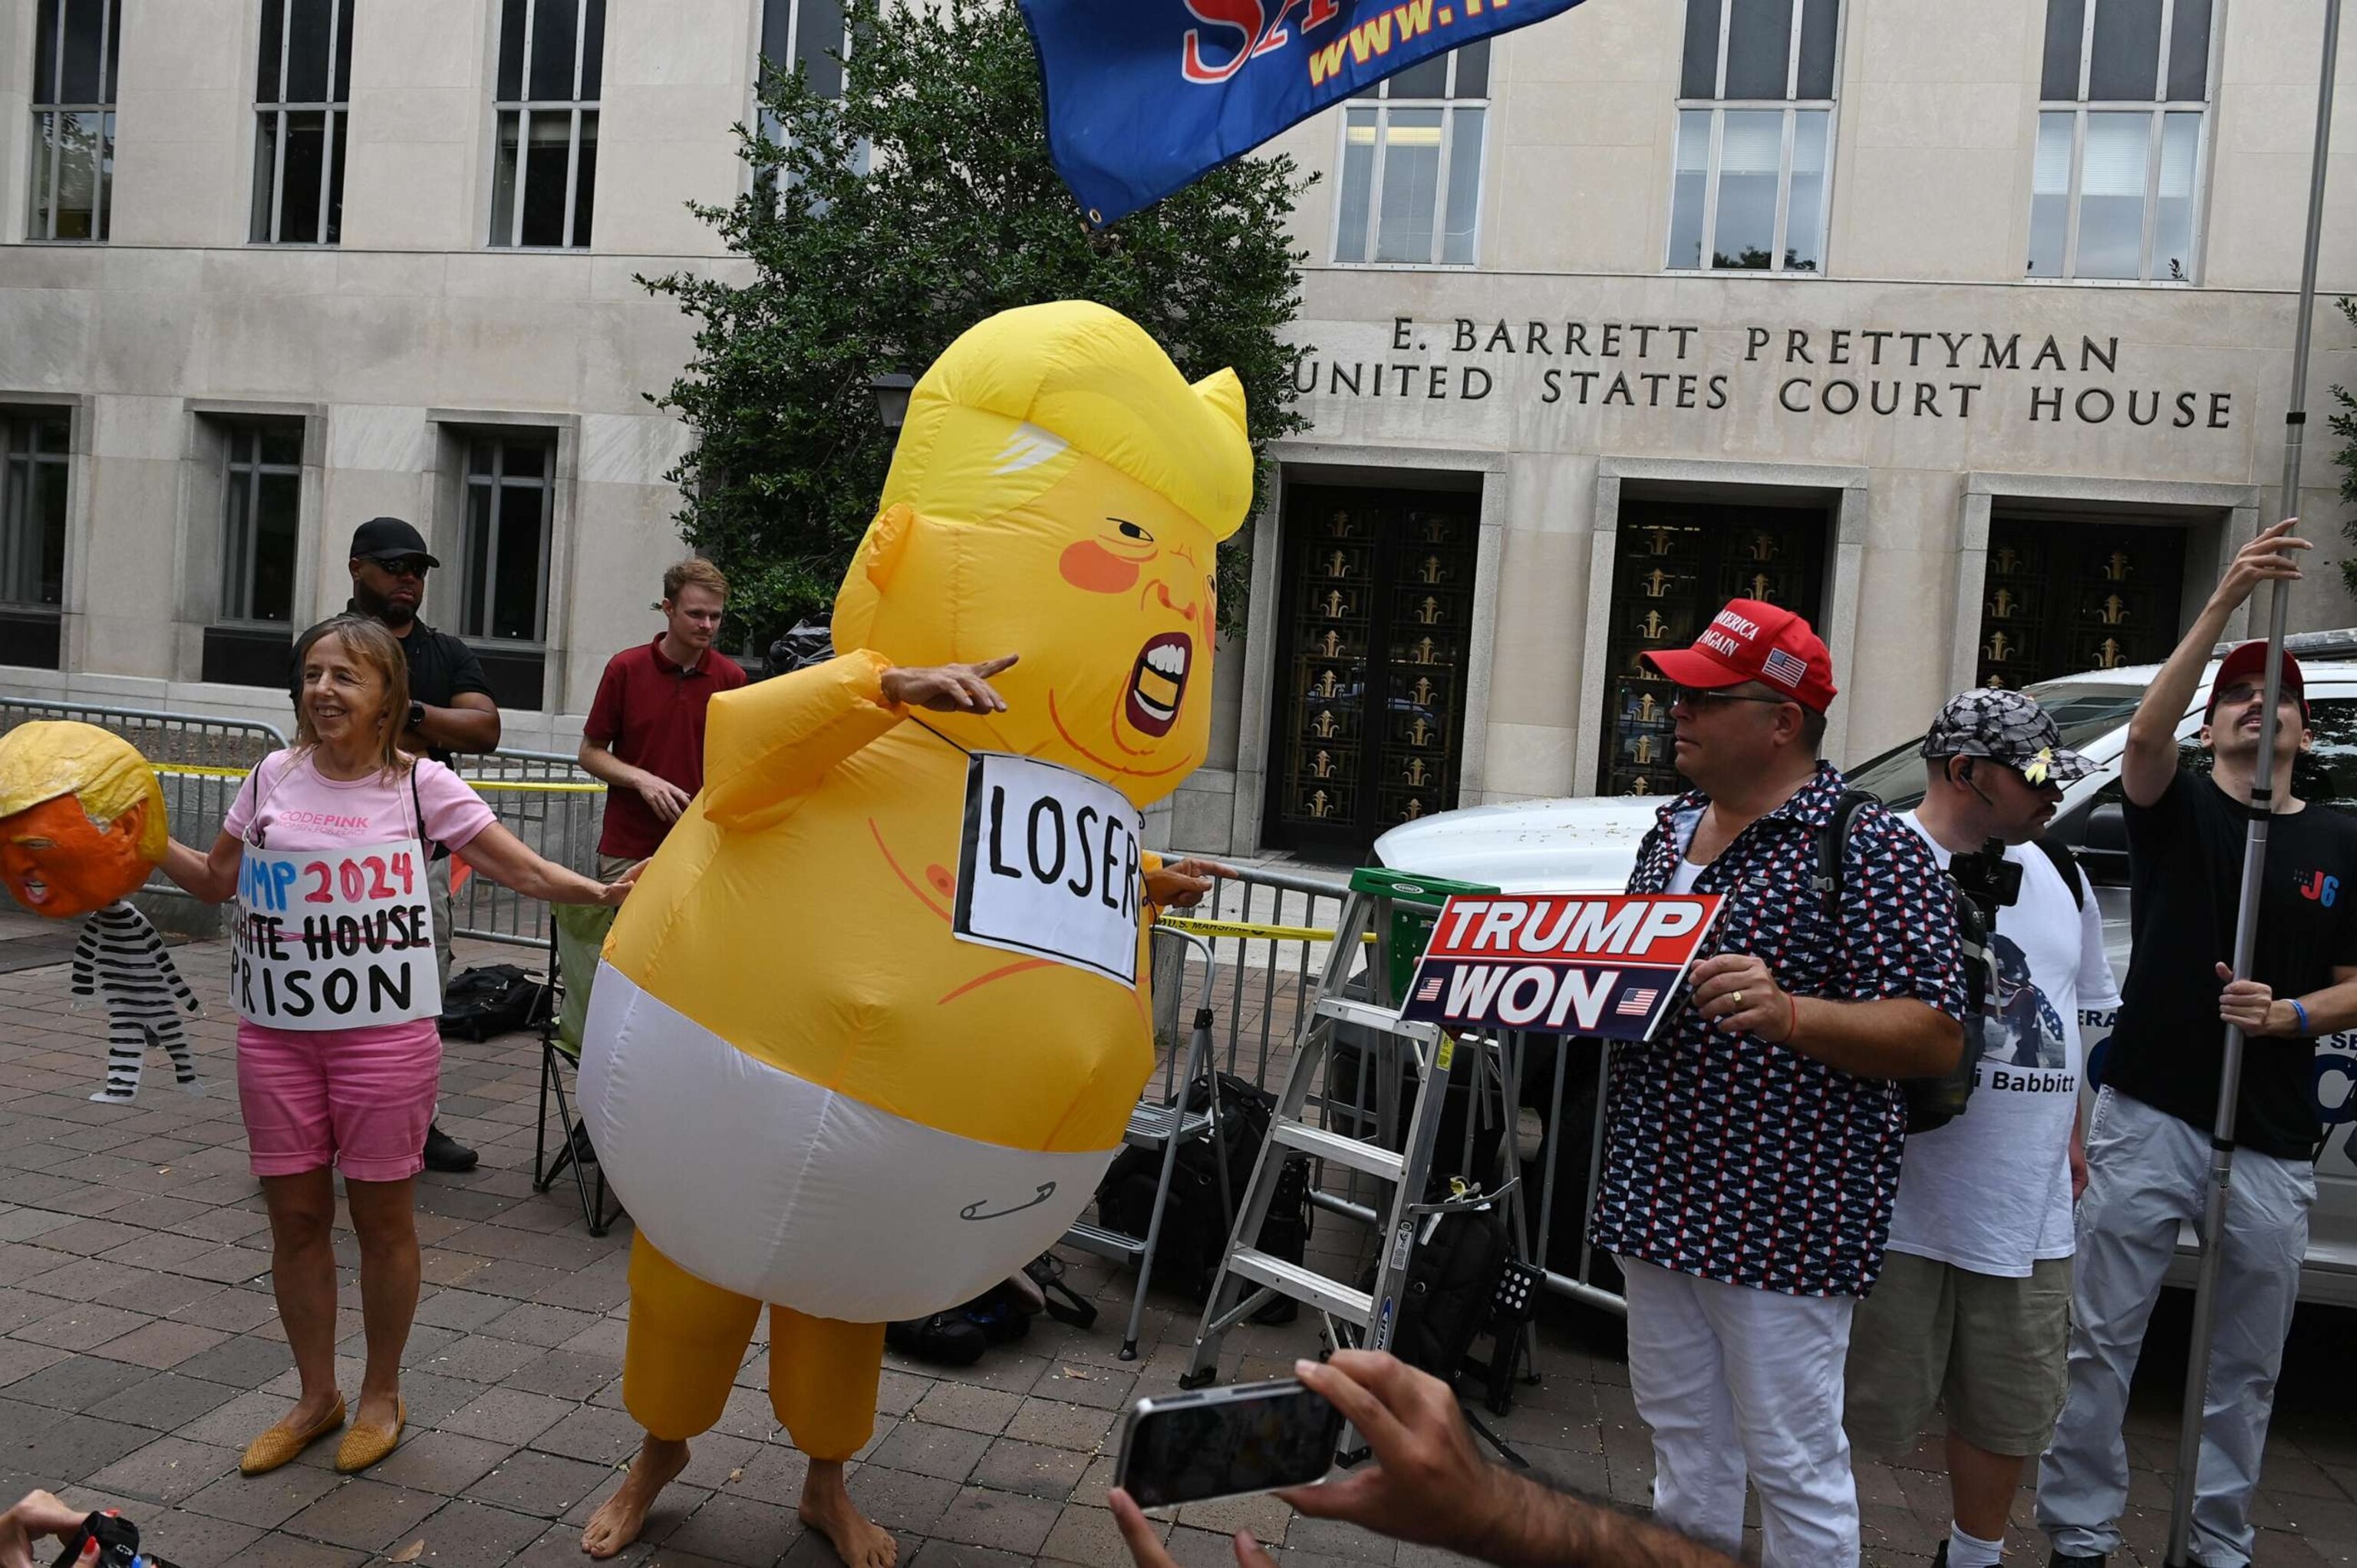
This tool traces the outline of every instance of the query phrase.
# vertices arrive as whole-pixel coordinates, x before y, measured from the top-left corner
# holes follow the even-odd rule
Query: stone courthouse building
[[[1635,664],[1740,593],[1803,608],[1828,639],[1843,680],[1827,747],[1850,760],[1902,738],[1952,690],[2158,658],[2241,539],[2276,514],[2322,10],[2314,0],[1590,0],[1567,15],[1426,63],[1275,143],[1321,177],[1297,216],[1306,267],[1297,388],[1313,429],[1279,447],[1283,478],[1256,523],[1248,637],[1222,653],[1213,758],[1170,806],[1163,831],[1188,848],[1356,856],[1387,825],[1465,803],[1669,788],[1665,694]],[[289,630],[342,605],[350,527],[381,511],[417,521],[442,556],[425,615],[484,650],[516,745],[570,748],[608,654],[654,628],[645,611],[659,568],[680,552],[665,479],[686,433],[648,405],[689,354],[687,324],[633,274],[733,265],[682,201],[727,199],[746,178],[728,127],[749,113],[756,57],[808,59],[841,37],[835,0],[0,0],[0,693],[285,718],[280,677]],[[2319,415],[2299,506],[2325,546],[2293,612],[2300,628],[2357,621],[2338,584],[2340,501]],[[2328,201],[2320,286],[2357,290],[2357,184],[2343,175]],[[2346,323],[2320,307],[2309,407],[2357,371]],[[2338,145],[2357,160],[2357,27],[2343,32]],[[1253,0],[1199,5],[1206,48],[1233,49]],[[1317,40],[1321,0],[1289,0],[1286,24]]]

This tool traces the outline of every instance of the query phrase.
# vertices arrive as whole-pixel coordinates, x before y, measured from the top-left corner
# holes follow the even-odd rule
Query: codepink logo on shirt
[[[370,831],[370,819],[363,816],[340,815],[296,810],[283,812],[278,820],[287,826],[310,829],[349,837],[367,834]]]

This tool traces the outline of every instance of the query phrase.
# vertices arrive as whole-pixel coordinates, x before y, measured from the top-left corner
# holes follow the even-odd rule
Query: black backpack
[[[1427,1218],[1412,1251],[1399,1297],[1390,1350],[1399,1359],[1453,1384],[1466,1362],[1473,1342],[1490,1321],[1512,1250],[1505,1215],[1495,1203],[1480,1207],[1449,1210]],[[1374,1269],[1372,1263],[1361,1276],[1361,1288],[1372,1288]]]
[[[446,993],[438,1023],[440,1033],[479,1043],[496,1035],[534,1027],[548,1015],[548,987],[543,979],[510,963],[469,968],[453,978]]]
[[[1223,1072],[1192,1080],[1185,1096],[1186,1111],[1200,1113],[1209,1108],[1215,1080],[1219,1101],[1219,1136],[1191,1139],[1179,1144],[1154,1261],[1154,1280],[1200,1298],[1205,1294],[1225,1253],[1232,1222],[1228,1204],[1242,1205],[1272,1118],[1275,1098],[1239,1077]],[[1159,1148],[1127,1147],[1118,1155],[1097,1187],[1099,1222],[1110,1230],[1138,1238],[1147,1234],[1164,1154]],[[1268,1227],[1282,1230],[1280,1204],[1273,1204]],[[1225,1165],[1226,1202],[1222,1201],[1221,1165]],[[1305,1172],[1301,1229],[1307,1230]]]
[[[1900,1080],[1907,1106],[1907,1133],[1912,1134],[1941,1127],[1964,1112],[1975,1082],[1985,1040],[1975,1022],[1984,1016],[1994,990],[1995,960],[1988,945],[1993,928],[1972,900],[1959,897],[1953,900],[1964,961],[1966,1015],[1964,1047],[1956,1065],[1944,1074]],[[1871,791],[1846,789],[1818,841],[1815,885],[1828,917],[1837,921],[1845,872],[1846,848],[1852,820],[1863,806],[1882,803]],[[2067,847],[2044,836],[2033,841],[2065,882],[2076,908],[2083,908],[2084,891],[2075,858]]]

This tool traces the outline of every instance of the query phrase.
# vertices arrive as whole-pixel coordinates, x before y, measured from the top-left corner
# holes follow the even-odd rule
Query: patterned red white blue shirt
[[[1806,1295],[1863,1295],[1878,1277],[1901,1165],[1906,1112],[1895,1081],[1853,1075],[1754,1034],[1727,1036],[1688,1008],[1655,1043],[1616,1046],[1611,1070],[1607,1158],[1592,1236],[1603,1250],[1714,1281]],[[1845,789],[1839,773],[1821,763],[1814,777],[1783,804],[1750,823],[1698,875],[1694,891],[1728,896],[1707,952],[1748,952],[1764,961],[1781,986],[1797,996],[1857,1000],[1910,997],[1959,1017],[1965,1004],[1949,884],[1917,833],[1878,805],[1857,812],[1847,840],[1837,925],[1814,886],[1818,842]],[[1695,790],[1666,804],[1641,846],[1628,892],[1664,890],[1709,798]]]

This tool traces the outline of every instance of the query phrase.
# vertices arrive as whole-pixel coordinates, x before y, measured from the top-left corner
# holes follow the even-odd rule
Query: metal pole
[[[2201,1235],[2193,1316],[2166,1562],[2169,1568],[2196,1568],[2190,1551],[2191,1517],[2198,1477],[2221,1243],[2228,1203],[2244,1038],[2238,1026],[2225,1028],[2219,1094],[2212,1138],[2212,1167]],[[2337,56],[2340,0],[2325,0],[2319,99],[2304,254],[2298,306],[2280,506],[2283,516],[2298,514],[2308,373]],[[2274,767],[2289,584],[2276,581],[2272,589],[2257,769],[2253,778],[2250,819],[2239,892],[2233,971],[2240,978],[2251,973],[2270,816],[2275,810]]]

